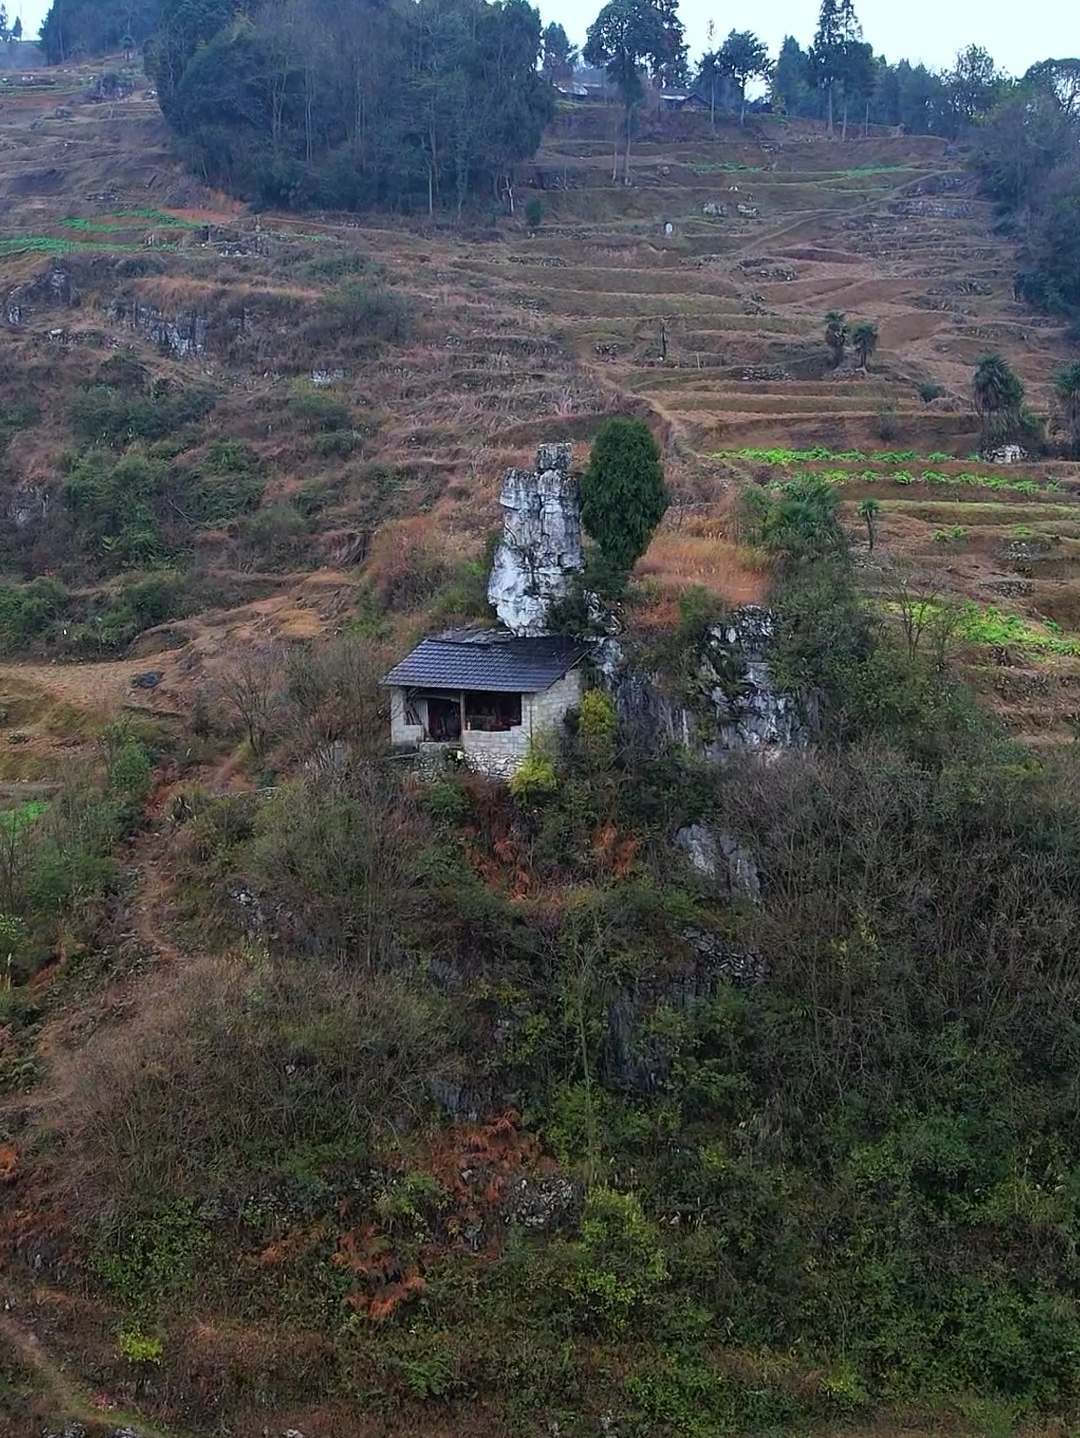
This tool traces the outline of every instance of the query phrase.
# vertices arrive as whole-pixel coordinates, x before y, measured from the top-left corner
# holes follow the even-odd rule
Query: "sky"
[[[1075,0],[1026,0],[1020,5],[999,0],[855,0],[865,39],[892,62],[905,58],[939,70],[950,66],[957,52],[973,42],[988,50],[1001,68],[1017,76],[1038,60],[1080,55],[1080,9]],[[791,33],[805,46],[812,40],[819,0],[760,0],[740,6],[715,5],[713,0],[681,0],[680,9],[693,59],[706,48],[708,21],[713,18],[719,40],[733,28],[756,30],[775,55],[785,35]],[[583,43],[587,27],[604,0],[534,0],[540,7],[544,21],[559,20],[575,43]],[[35,37],[51,0],[5,0],[10,21],[21,13],[26,38]]]
[[[1038,60],[1080,55],[1080,9],[1075,0],[1025,0],[1019,5],[1006,0],[878,0],[854,0],[866,41],[893,63],[903,58],[936,69],[950,68],[956,53],[973,42],[989,51],[1001,69],[1018,76]],[[804,47],[812,41],[820,0],[754,0],[750,4],[724,5],[708,0],[680,0],[680,14],[685,26],[692,60],[707,47],[707,22],[714,20],[718,43],[732,29],[752,29],[766,41],[774,58],[786,34],[792,34]],[[532,0],[540,7],[544,22],[561,22],[574,43],[582,44],[587,27],[604,0]]]

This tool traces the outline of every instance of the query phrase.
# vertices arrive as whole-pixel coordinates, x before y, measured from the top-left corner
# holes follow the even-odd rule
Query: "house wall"
[[[580,670],[574,669],[542,693],[522,695],[522,725],[509,730],[493,732],[470,730],[463,731],[459,746],[477,770],[507,779],[516,771],[527,754],[531,740],[553,732],[563,720],[567,711],[579,703],[583,687]],[[396,745],[419,747],[423,739],[423,727],[405,724],[405,689],[396,686],[390,690],[391,742]]]
[[[542,693],[522,695],[522,725],[511,730],[496,732],[466,731],[462,737],[462,749],[476,768],[497,777],[508,778],[518,769],[528,752],[530,742],[554,731],[562,723],[568,710],[579,703],[583,687],[580,670],[575,668]]]
[[[391,743],[395,745],[410,746],[418,745],[423,737],[423,725],[410,725],[405,723],[405,689],[401,687],[393,687],[390,691],[390,707]]]

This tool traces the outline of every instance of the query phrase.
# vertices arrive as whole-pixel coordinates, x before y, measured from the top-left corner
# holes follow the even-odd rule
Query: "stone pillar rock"
[[[507,469],[500,497],[504,518],[504,532],[494,558],[488,586],[488,598],[503,624],[517,635],[537,635],[546,632],[551,603],[566,596],[572,575],[584,566],[578,488],[571,474],[572,444],[540,444],[534,470]]]

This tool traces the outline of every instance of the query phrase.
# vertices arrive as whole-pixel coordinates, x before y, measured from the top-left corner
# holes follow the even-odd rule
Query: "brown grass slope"
[[[1051,374],[1067,352],[1063,332],[1011,300],[1014,255],[946,142],[927,137],[830,139],[815,129],[762,120],[744,129],[683,116],[649,120],[636,150],[632,186],[611,183],[611,113],[563,111],[517,195],[518,217],[474,228],[340,216],[253,215],[181,171],[155,104],[143,90],[109,106],[85,101],[87,73],[70,73],[58,90],[20,93],[0,111],[0,277],[8,320],[0,379],[6,398],[34,393],[45,420],[11,440],[6,460],[10,485],[56,485],[59,454],[70,441],[65,400],[120,345],[132,346],[159,380],[213,383],[221,397],[200,440],[242,439],[267,463],[264,509],[305,503],[316,515],[297,543],[267,555],[224,531],[198,535],[193,544],[201,615],[168,627],[165,665],[181,692],[207,658],[253,632],[314,634],[344,621],[367,584],[390,611],[423,610],[447,560],[464,563],[498,519],[497,486],[504,465],[526,459],[539,437],[574,439],[581,455],[600,415],[617,410],[644,414],[663,442],[675,504],[642,567],[662,612],[677,589],[699,582],[734,601],[762,596],[769,577],[740,549],[731,519],[733,479],[776,478],[730,453],[747,448],[904,449],[966,457],[979,436],[968,398],[971,363],[985,348],[1001,349],[1021,372],[1035,408],[1049,410]],[[913,565],[950,591],[1070,627],[1079,616],[1067,524],[1054,526],[1039,554],[1016,554],[1017,494],[993,523],[985,513],[947,546],[935,540],[941,518],[910,501],[1000,498],[974,489],[945,494],[896,485],[884,474],[873,492],[884,505],[873,559]],[[313,371],[332,376],[328,391],[351,407],[357,442],[351,454],[319,453],[316,438],[288,419],[287,396]],[[359,276],[408,306],[408,332],[382,341],[335,317],[336,296]],[[825,310],[878,320],[882,339],[869,371],[829,369],[821,335]],[[205,352],[182,360],[160,351],[144,321],[150,311],[180,324],[205,321]],[[1047,462],[1023,473],[1063,481],[1062,505],[1072,505],[1072,468]],[[540,231],[530,234],[520,217],[530,188],[545,206]],[[943,386],[946,398],[926,407],[916,392],[924,380]],[[1022,727],[1038,727],[1039,702],[1011,716]]]

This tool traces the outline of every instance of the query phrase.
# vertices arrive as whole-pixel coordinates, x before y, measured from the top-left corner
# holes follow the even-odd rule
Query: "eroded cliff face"
[[[689,684],[676,695],[657,676],[625,664],[611,677],[611,687],[618,713],[635,751],[654,754],[673,742],[705,757],[719,760],[733,751],[752,751],[768,759],[809,742],[816,719],[813,702],[780,689],[773,680],[768,655],[774,636],[773,612],[761,606],[748,605],[734,611],[726,621],[709,629],[698,653]]]
[[[572,446],[568,444],[540,444],[534,470],[507,469],[500,498],[504,517],[504,534],[496,552],[488,586],[488,598],[502,623],[516,635],[537,635],[546,631],[551,604],[567,595],[573,575],[584,566],[578,488],[571,474]]]

